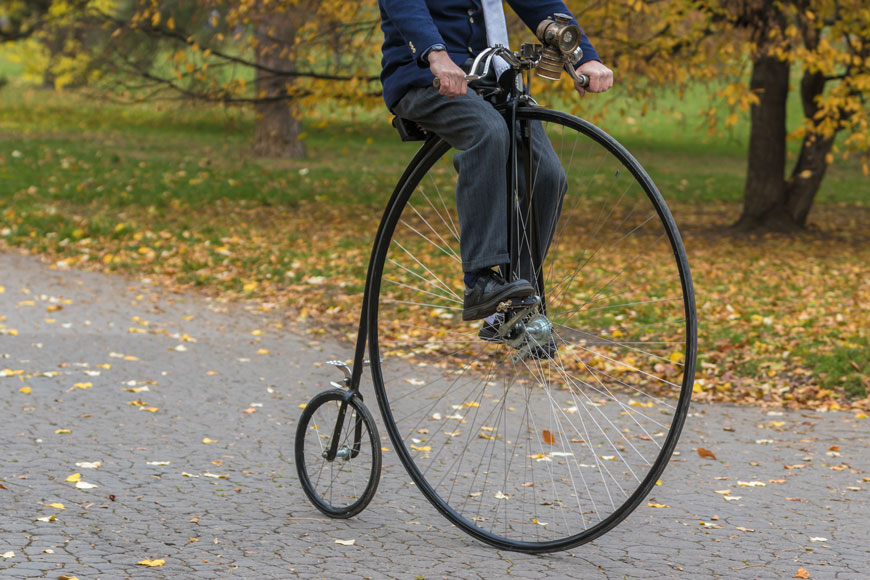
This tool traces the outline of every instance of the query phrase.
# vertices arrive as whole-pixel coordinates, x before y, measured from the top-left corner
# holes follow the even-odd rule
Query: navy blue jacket
[[[455,63],[462,64],[471,56],[475,56],[487,47],[485,24],[480,0],[379,0],[381,23],[384,36],[381,78],[386,105],[391,109],[411,87],[431,86],[434,78],[428,67],[428,63],[421,58],[430,47],[436,44],[446,45],[448,54]],[[510,6],[531,30],[535,31],[540,22],[556,13],[571,14],[562,0],[507,0]],[[581,46],[583,53],[582,62],[600,59],[586,36],[581,34]]]

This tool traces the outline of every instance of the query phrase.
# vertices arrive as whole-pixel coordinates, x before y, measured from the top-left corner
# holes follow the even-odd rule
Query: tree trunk
[[[810,131],[803,141],[799,157],[786,188],[787,204],[788,211],[795,223],[802,227],[806,226],[808,215],[826,172],[828,164],[826,159],[832,148],[834,141],[834,136],[826,137]],[[818,111],[817,97],[821,95],[824,89],[825,79],[822,73],[813,73],[806,71],[802,79],[801,86],[801,98],[805,117],[812,120]]]
[[[255,105],[256,119],[255,136],[253,149],[256,155],[266,157],[282,157],[297,158],[305,156],[305,146],[299,138],[301,131],[301,123],[291,97],[287,98],[289,90],[295,82],[294,77],[262,70],[258,68],[256,74],[256,93],[259,98],[264,99]],[[293,49],[293,42],[297,30],[303,23],[304,10],[298,6],[284,11],[269,11],[263,14],[255,27],[257,37],[256,62],[258,66],[289,73],[295,72],[296,66]]]
[[[747,175],[744,192],[744,203],[742,215],[734,227],[740,230],[762,230],[793,231],[800,228],[788,212],[786,184],[784,179],[786,162],[786,104],[789,86],[789,64],[772,56],[761,56],[754,59],[750,88],[759,97],[759,103],[752,106]]]

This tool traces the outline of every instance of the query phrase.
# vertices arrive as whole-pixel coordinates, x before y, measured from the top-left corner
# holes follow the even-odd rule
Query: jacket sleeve
[[[561,13],[570,15],[574,24],[581,26],[562,0],[507,0],[510,6],[530,29],[535,32],[540,22],[556,13]],[[581,36],[580,47],[584,53],[578,65],[593,60],[601,61],[597,52],[581,28]]]
[[[436,44],[444,44],[442,37],[436,26],[427,6],[425,0],[380,0],[384,12],[405,41],[416,63],[420,66],[425,68],[429,66],[422,58],[428,48]]]

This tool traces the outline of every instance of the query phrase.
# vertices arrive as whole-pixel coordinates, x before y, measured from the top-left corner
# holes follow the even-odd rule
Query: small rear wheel
[[[349,518],[361,512],[372,499],[378,486],[382,461],[379,437],[376,425],[369,411],[357,397],[352,397],[346,402],[348,392],[338,389],[331,389],[315,395],[304,409],[297,427],[295,443],[295,458],[298,475],[304,491],[315,507],[328,516],[335,518]],[[334,458],[329,458],[332,442],[337,439]]]

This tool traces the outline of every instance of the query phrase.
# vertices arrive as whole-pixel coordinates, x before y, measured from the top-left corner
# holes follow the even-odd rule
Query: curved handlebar
[[[584,74],[580,74],[575,72],[575,73],[571,75],[574,80],[576,85],[582,88],[588,88],[590,81],[589,77]],[[470,82],[480,79],[479,75],[468,74],[466,77],[466,82]],[[433,81],[433,87],[440,90],[440,78],[435,77]]]
[[[482,51],[474,60],[469,73],[466,76],[466,81],[471,82],[486,76],[489,72],[493,57],[500,57],[511,67],[517,70],[523,66],[525,53],[514,53],[507,48],[501,45],[496,45]],[[564,68],[566,69],[578,87],[586,88],[589,84],[589,79],[588,75],[578,74],[574,68],[573,64],[566,64]],[[433,81],[433,85],[436,89],[440,89],[440,80],[437,76]],[[532,66],[536,65],[538,61],[536,60]],[[540,53],[538,53],[538,60],[540,60]]]

